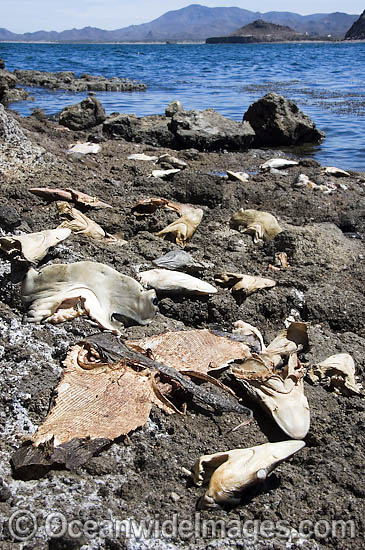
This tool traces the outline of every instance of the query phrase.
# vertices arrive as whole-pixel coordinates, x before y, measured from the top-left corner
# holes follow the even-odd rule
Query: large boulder
[[[323,131],[317,129],[314,122],[298,108],[294,102],[272,91],[251,105],[244,115],[243,120],[249,122],[256,133],[256,137],[253,145],[259,147],[291,146],[306,143],[317,143],[322,141],[326,137]]]
[[[78,104],[67,107],[60,112],[59,119],[59,123],[64,126],[72,130],[82,130],[91,128],[103,123],[106,118],[105,110],[102,105],[96,97],[90,96]]]
[[[239,123],[225,117],[218,113],[213,109],[207,109],[203,111],[179,111],[173,115],[168,126],[171,132],[175,135],[177,147],[182,148],[193,148],[203,151],[222,150],[220,149],[233,150],[247,149],[252,143],[256,134],[248,122]]]
[[[5,91],[12,89],[16,87],[17,81],[16,77],[10,72],[3,69],[0,69],[0,101]]]
[[[28,134],[24,131],[11,113],[5,110],[4,106],[0,104],[0,176],[10,176],[13,180],[17,177],[29,177],[31,170],[36,169],[41,166],[45,166],[52,161],[51,155],[42,148],[36,145],[29,139]]]
[[[110,116],[103,124],[103,134],[110,139],[118,139],[122,138],[128,141],[140,143],[144,143],[155,146],[173,147],[174,143],[174,136],[168,128],[168,120],[165,116],[155,115],[139,118],[134,115],[120,114],[114,116]]]

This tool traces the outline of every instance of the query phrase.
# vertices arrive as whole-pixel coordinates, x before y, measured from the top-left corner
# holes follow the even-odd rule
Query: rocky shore
[[[20,86],[46,88],[52,90],[60,89],[72,92],[118,92],[145,91],[148,87],[143,83],[125,78],[116,77],[108,78],[101,76],[83,73],[77,78],[72,71],[50,72],[31,70],[22,70],[16,69],[12,72],[5,69],[5,61],[0,58],[0,103],[7,105],[12,102],[21,100],[30,99],[30,94]]]
[[[358,382],[364,382],[364,300],[365,173],[328,170],[310,157],[293,155],[287,147],[310,140],[320,142],[325,135],[291,105],[271,95],[245,115],[245,124],[233,123],[212,110],[187,112],[176,102],[171,103],[163,117],[133,117],[118,113],[108,118],[93,96],[50,121],[40,110],[24,119],[0,106],[0,176],[1,180],[0,227],[1,237],[56,228],[61,220],[57,204],[30,193],[31,187],[73,188],[108,203],[113,208],[84,210],[108,235],[123,234],[124,244],[91,239],[82,233],[73,233],[50,251],[36,267],[89,260],[102,263],[136,280],[139,270],[152,269],[154,260],[180,246],[155,234],[177,219],[176,212],[161,208],[147,215],[136,216],[132,208],[135,202],[150,197],[161,197],[203,210],[203,219],[185,248],[200,266],[199,277],[217,287],[217,293],[210,296],[159,295],[158,314],[148,326],[132,326],[125,329],[129,340],[171,331],[202,328],[232,332],[232,323],[241,319],[260,329],[267,344],[293,320],[308,323],[310,348],[299,355],[302,365],[317,364],[332,354],[347,353],[354,358]],[[0,478],[1,547],[5,550],[106,549],[219,549],[349,549],[361,548],[365,489],[361,478],[364,461],[364,401],[362,395],[342,395],[321,384],[304,383],[312,420],[304,449],[281,465],[266,481],[247,490],[236,507],[199,512],[195,506],[205,490],[192,484],[180,467],[190,468],[201,455],[287,439],[275,423],[242,391],[242,403],[254,410],[254,421],[233,431],[245,419],[237,412],[214,414],[188,401],[186,415],[167,415],[154,405],[147,425],[111,443],[77,469],[49,468],[36,476],[31,466],[15,473],[10,460],[46,417],[63,370],[62,363],[71,345],[102,329],[83,316],[57,325],[30,323],[24,318],[26,309],[21,300],[21,269],[2,251],[0,277],[1,426],[3,435]],[[250,235],[230,226],[230,217],[241,208],[270,212],[277,218],[282,230],[272,241],[254,243]],[[246,273],[275,279],[276,286],[251,294],[240,303],[228,289],[217,285],[215,275],[222,272]],[[165,530],[133,535],[113,529],[119,520],[171,521]],[[270,144],[264,141],[261,114],[272,101],[276,105],[271,111]],[[261,168],[271,158],[295,160],[285,168]],[[71,143],[99,145],[88,154],[72,150]],[[196,529],[191,532],[168,527],[185,520]],[[286,109],[285,122],[279,130],[280,109]],[[287,255],[286,267],[276,261],[281,252]],[[230,383],[229,375],[222,373],[219,380]],[[210,519],[212,523],[202,532],[201,525]],[[46,521],[53,512],[54,528]],[[301,124],[286,124],[298,117]],[[24,523],[13,523],[18,516]]]

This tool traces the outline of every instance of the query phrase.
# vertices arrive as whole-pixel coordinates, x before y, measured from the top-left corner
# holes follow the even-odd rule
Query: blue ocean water
[[[173,99],[180,99],[185,109],[203,109],[211,107],[226,116],[239,121],[251,103],[270,91],[276,91],[295,101],[301,109],[313,119],[319,128],[325,131],[327,137],[324,143],[309,152],[324,165],[333,165],[346,169],[365,170],[365,70],[365,43],[226,44],[218,45],[193,44],[46,44],[0,43],[0,57],[6,60],[6,69],[33,69],[45,71],[72,70],[78,77],[82,72],[109,77],[116,76],[139,80],[147,84],[147,91],[120,93],[112,92],[96,93],[108,114],[115,112],[134,113],[138,116],[163,113],[166,106]],[[67,105],[77,103],[86,97],[86,93],[75,94],[68,92],[29,88],[34,101],[12,103],[12,108],[27,117],[37,106],[49,114],[58,112]]]

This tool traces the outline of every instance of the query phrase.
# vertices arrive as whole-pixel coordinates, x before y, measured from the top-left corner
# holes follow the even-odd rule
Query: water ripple
[[[33,69],[45,71],[72,71],[78,76],[82,73],[101,74],[107,77],[118,76],[144,81],[148,86],[147,92],[96,93],[108,114],[117,111],[136,114],[140,116],[164,112],[166,106],[172,99],[179,99],[187,109],[203,109],[212,107],[224,115],[239,121],[250,104],[269,91],[276,91],[295,101],[327,134],[326,141],[312,153],[323,164],[334,164],[343,168],[365,170],[364,142],[365,102],[365,80],[363,66],[365,44],[334,43],[211,45],[92,44],[12,44],[0,43],[0,57],[6,59],[6,69]],[[34,108],[40,107],[48,114],[56,113],[66,106],[80,101],[87,95],[58,91],[53,92],[34,88],[30,90],[34,102],[19,102],[11,106],[24,116],[28,116]]]

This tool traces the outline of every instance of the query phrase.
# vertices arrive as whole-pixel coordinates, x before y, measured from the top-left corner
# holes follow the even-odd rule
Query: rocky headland
[[[345,40],[365,40],[365,9],[364,11],[347,32],[345,36]]]
[[[175,212],[164,207],[136,216],[135,202],[157,196],[202,210],[202,220],[183,251],[191,253],[199,278],[218,288],[211,296],[159,295],[158,313],[148,326],[127,326],[125,338],[133,340],[170,331],[205,328],[230,333],[234,322],[241,319],[260,329],[267,344],[292,321],[308,323],[310,347],[298,353],[303,367],[319,363],[332,354],[349,353],[355,361],[357,381],[364,382],[364,298],[365,174],[322,166],[307,155],[296,155],[293,146],[324,140],[324,134],[292,102],[272,92],[247,109],[242,124],[226,119],[211,109],[187,112],[179,102],[171,102],[164,115],[138,118],[121,113],[108,116],[93,95],[50,120],[39,109],[25,119],[0,106],[0,232],[2,238],[56,228],[62,220],[56,202],[31,193],[30,188],[72,189],[100,199],[113,208],[80,208],[109,235],[123,235],[124,243],[106,239],[93,239],[82,232],[75,232],[48,252],[35,268],[84,261],[100,262],[136,280],[140,270],[152,269],[157,258],[183,247],[156,234],[178,218]],[[1,545],[6,550],[185,548],[191,550],[235,548],[349,550],[361,547],[361,530],[364,514],[364,489],[361,478],[364,455],[364,395],[336,393],[331,385],[305,381],[304,390],[309,402],[311,422],[304,449],[283,464],[267,480],[246,490],[237,506],[199,512],[199,521],[223,521],[232,526],[252,522],[286,525],[284,532],[262,530],[224,533],[223,527],[186,536],[180,531],[132,536],[101,528],[101,522],[154,519],[197,522],[197,500],[205,490],[195,487],[180,467],[191,468],[200,455],[287,439],[266,413],[242,391],[242,403],[254,411],[253,421],[236,429],[247,417],[235,411],[217,414],[193,403],[185,395],[186,415],[166,414],[154,405],[145,426],[106,444],[80,466],[44,463],[42,468],[29,462],[16,470],[12,456],[27,445],[46,417],[64,369],[63,362],[71,346],[102,329],[83,315],[59,324],[29,323],[20,292],[25,267],[2,251],[0,296],[1,412],[2,440],[0,482]],[[253,242],[252,236],[229,223],[239,208],[266,211],[277,218],[281,231],[273,240]],[[239,299],[215,281],[220,272],[242,273],[273,278],[277,285]],[[77,534],[70,529],[50,531],[46,519],[51,512],[67,522],[77,520]],[[15,512],[36,521],[36,530],[25,540],[27,525],[8,522]],[[227,385],[233,382],[224,371],[218,378]],[[332,531],[342,521],[343,530]],[[280,162],[266,164],[273,157]],[[300,528],[306,522],[307,534]]]
[[[223,43],[241,43],[280,42],[309,40],[313,40],[313,37],[296,31],[288,26],[275,24],[260,19],[244,26],[227,36],[207,38],[206,43],[208,44]],[[319,38],[317,35],[317,41]]]

